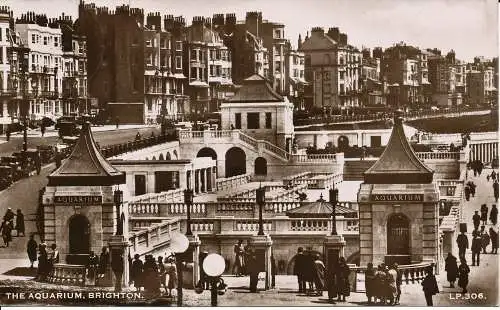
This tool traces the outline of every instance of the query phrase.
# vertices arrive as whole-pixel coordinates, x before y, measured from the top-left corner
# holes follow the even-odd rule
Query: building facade
[[[286,72],[285,87],[285,91],[284,95],[288,97],[289,101],[294,104],[294,110],[305,110],[304,95],[305,87],[307,83],[304,76],[305,72],[305,57],[304,53],[297,50],[293,50],[289,42],[287,42],[287,49],[286,47],[287,55],[285,64]]]
[[[14,86],[13,80],[16,80],[17,66],[17,55],[14,51],[14,49],[17,45],[13,24],[13,16],[9,7],[2,6],[0,9],[0,105],[0,133],[4,133],[9,125],[17,120],[19,113],[18,101],[16,99],[18,91]]]

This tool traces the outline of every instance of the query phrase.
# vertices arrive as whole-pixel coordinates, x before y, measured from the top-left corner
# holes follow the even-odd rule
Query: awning
[[[172,76],[175,78],[180,79],[184,79],[187,77],[183,75],[185,74],[180,73],[176,73]]]
[[[209,85],[207,83],[199,81],[194,81],[190,83],[189,82],[189,86],[196,87],[209,87]]]

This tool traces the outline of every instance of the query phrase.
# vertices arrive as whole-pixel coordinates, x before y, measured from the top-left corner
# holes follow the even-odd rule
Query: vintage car
[[[3,190],[9,187],[13,182],[13,169],[11,166],[7,166],[3,165],[4,166],[0,166],[0,190]]]

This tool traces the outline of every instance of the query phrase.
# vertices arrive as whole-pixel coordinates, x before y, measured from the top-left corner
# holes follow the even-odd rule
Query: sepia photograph
[[[92,306],[253,307],[499,307],[498,213],[499,183],[498,62],[499,40],[499,4],[493,0],[139,0],[0,0],[0,297],[0,307]]]

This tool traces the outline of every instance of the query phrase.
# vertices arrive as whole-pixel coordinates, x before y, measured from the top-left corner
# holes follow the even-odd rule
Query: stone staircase
[[[375,160],[347,160],[344,162],[343,177],[344,181],[362,181],[363,179],[363,173],[372,166],[375,162]]]

